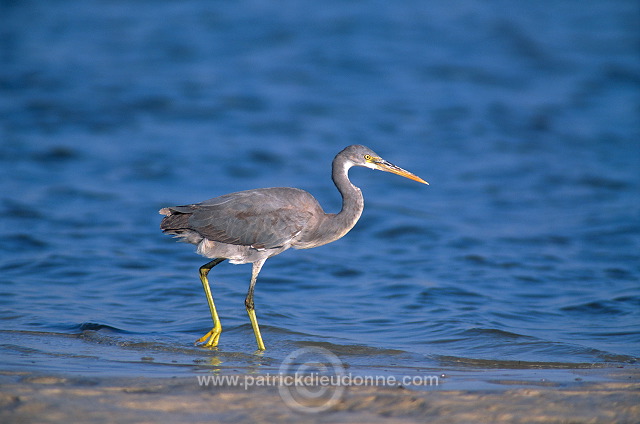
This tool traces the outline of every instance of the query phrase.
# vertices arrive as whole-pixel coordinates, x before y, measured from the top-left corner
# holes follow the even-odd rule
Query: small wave
[[[525,338],[535,340],[535,338],[528,336],[506,331],[498,329],[488,328],[472,328],[461,333],[466,336],[485,336],[501,338],[514,339],[518,339]]]
[[[444,299],[450,300],[451,299],[455,299],[459,301],[464,298],[473,299],[479,299],[485,297],[478,293],[455,287],[434,287],[422,291],[418,296],[418,301],[422,303],[443,302]]]
[[[567,362],[535,361],[505,360],[484,359],[470,358],[451,356],[436,356],[435,359],[439,361],[441,366],[456,367],[469,367],[487,369],[536,369],[540,368],[547,369],[584,369],[603,368],[607,366],[605,363],[573,363]]]
[[[49,245],[45,240],[36,237],[30,234],[24,233],[15,233],[17,234],[12,234],[5,237],[0,241],[0,246],[1,244],[3,250],[18,249],[35,249],[39,250],[48,247]]]
[[[601,315],[621,315],[625,312],[617,306],[616,302],[610,301],[592,301],[575,305],[571,305],[560,308],[563,312],[568,312],[584,314]]]
[[[41,219],[45,216],[35,207],[27,204],[23,202],[12,199],[3,199],[2,203],[2,208],[1,212],[3,216],[18,218],[33,219]]]
[[[90,331],[106,331],[125,334],[129,333],[128,331],[120,329],[119,328],[104,324],[90,322],[86,322],[73,327],[81,332]]]
[[[407,238],[415,238],[417,237],[431,239],[435,239],[437,235],[433,232],[421,227],[413,225],[396,225],[396,226],[376,232],[375,235],[376,237],[387,240],[395,240]]]
[[[34,152],[29,156],[34,160],[45,164],[58,163],[68,161],[80,158],[81,156],[80,152],[77,150],[68,146],[63,146],[53,146],[41,151]]]
[[[337,344],[329,342],[312,342],[306,341],[304,342],[296,342],[293,344],[303,347],[312,346],[324,348],[339,356],[364,356],[366,357],[390,355],[392,356],[409,354],[403,350],[384,348],[372,347],[372,346],[353,344],[355,345],[347,344]]]

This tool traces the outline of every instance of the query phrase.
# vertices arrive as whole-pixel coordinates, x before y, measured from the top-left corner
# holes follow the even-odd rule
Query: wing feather
[[[188,229],[197,232],[207,239],[229,244],[249,246],[259,249],[278,248],[288,243],[301,232],[318,221],[317,215],[324,213],[316,200],[306,191],[290,188],[273,188],[267,189],[252,190],[225,195],[196,204],[166,208],[173,214],[189,214],[188,222],[183,219],[175,221],[187,224]]]

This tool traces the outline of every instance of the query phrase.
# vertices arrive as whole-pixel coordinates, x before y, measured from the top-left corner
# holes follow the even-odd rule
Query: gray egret
[[[327,244],[341,238],[353,228],[363,212],[364,202],[361,190],[352,184],[348,177],[349,168],[356,166],[389,172],[426,184],[423,179],[383,159],[367,147],[360,145],[350,145],[337,154],[332,163],[332,179],[342,197],[342,207],[339,213],[326,213],[312,195],[302,189],[282,187],[249,190],[223,195],[200,203],[162,208],[159,212],[164,216],[159,227],[166,233],[197,246],[197,253],[212,260],[199,268],[200,279],[204,288],[213,321],[213,328],[194,343],[208,347],[217,347],[222,329],[207,277],[212,268],[225,260],[233,264],[252,263],[252,275],[245,303],[259,350],[265,350],[254,308],[254,290],[259,272],[267,259],[290,248],[307,249]]]

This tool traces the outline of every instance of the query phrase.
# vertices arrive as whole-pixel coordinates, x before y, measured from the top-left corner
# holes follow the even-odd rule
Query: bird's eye
[[[372,161],[372,159],[373,159],[371,155],[367,154],[365,156],[364,154],[364,159],[367,161]]]

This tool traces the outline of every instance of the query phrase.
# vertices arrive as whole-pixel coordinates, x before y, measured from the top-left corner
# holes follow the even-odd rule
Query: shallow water
[[[128,2],[35,2],[6,4],[0,34],[0,177],[2,181],[0,239],[0,356],[6,368],[67,373],[171,375],[209,371],[274,371],[291,351],[309,344],[328,348],[353,369],[375,369],[388,373],[419,373],[426,369],[455,373],[497,369],[523,379],[578,368],[635,364],[640,353],[640,143],[640,62],[638,58],[637,4],[631,1],[541,2],[534,4],[464,1],[443,5],[322,2],[282,6],[256,1],[214,5],[206,1],[129,3]],[[209,274],[224,329],[218,350],[193,347],[193,341],[210,329],[211,321],[196,269],[206,261],[160,232],[158,209],[255,187],[296,186],[312,192],[327,211],[336,212],[341,204],[329,176],[331,159],[344,146],[359,142],[432,183],[427,187],[395,176],[354,169],[351,180],[364,190],[366,209],[359,223],[346,237],[330,245],[306,251],[288,251],[267,261],[256,288],[256,308],[268,351],[254,356],[255,342],[243,305],[251,267],[220,264]]]

